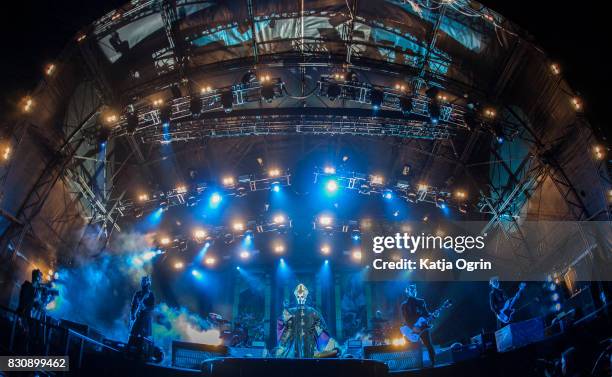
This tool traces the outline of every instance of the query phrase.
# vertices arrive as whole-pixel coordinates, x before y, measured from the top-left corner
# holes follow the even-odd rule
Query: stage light
[[[11,148],[8,146],[6,146],[3,151],[2,153],[2,157],[4,160],[8,160],[10,157],[11,152]]]
[[[144,261],[148,261],[152,260],[155,255],[157,255],[157,253],[153,251],[148,251],[142,254],[142,258]]]
[[[272,191],[277,193],[280,192],[281,187],[280,184],[281,183],[275,182],[273,183],[272,183],[271,187]]]
[[[164,103],[163,99],[154,99],[152,102],[153,106],[158,107],[160,107]]]
[[[385,199],[389,200],[393,198],[393,194],[392,191],[387,189],[388,190],[384,190],[382,195],[384,199]]]
[[[337,191],[338,189],[338,185],[336,181],[332,179],[327,182],[325,186],[326,190],[330,193],[333,193]]]
[[[236,270],[240,270],[240,266],[236,266]]]
[[[327,96],[329,100],[334,101],[341,95],[341,88],[338,84],[334,83],[330,83],[327,89]]]
[[[218,204],[222,201],[222,197],[220,194],[215,192],[215,193],[212,194],[210,198],[210,204],[214,206]]]
[[[392,340],[392,345],[395,346],[403,346],[407,343],[406,342],[405,338],[401,337],[403,338],[396,338]]]
[[[233,230],[236,231],[243,231],[244,229],[244,224],[240,222],[234,222],[232,225]]]
[[[399,91],[403,91],[402,92],[406,90],[406,86],[402,83],[396,83],[395,88],[395,90]]]
[[[191,272],[194,277],[198,279],[202,277],[202,273],[198,270],[193,268]]]
[[[332,175],[336,173],[336,169],[332,166],[325,166],[324,169],[324,173],[327,174],[332,174]]]
[[[373,185],[377,185],[382,186],[384,182],[384,178],[382,176],[378,175],[371,175],[370,178],[370,183]]]
[[[356,261],[361,261],[362,255],[361,251],[357,250],[354,250],[351,255],[352,259]]]
[[[200,94],[204,94],[212,92],[212,90],[211,86],[207,86],[205,87],[201,87],[200,92],[202,93]]]
[[[553,310],[558,312],[559,311],[560,311],[562,307],[560,303],[556,303],[553,307]]]
[[[331,216],[323,215],[319,217],[319,224],[327,227],[332,225],[333,221],[332,217]]]
[[[370,93],[370,98],[373,110],[379,110],[382,105],[384,98],[384,93],[381,91],[377,89],[372,89]]]
[[[327,255],[329,255],[331,252],[331,247],[328,245],[326,244],[322,246],[320,250],[322,254]]]
[[[575,110],[580,111],[582,108],[582,103],[580,99],[581,98],[575,97],[573,98],[572,98],[571,102],[573,105],[575,109]]]
[[[278,244],[274,245],[274,249],[273,249],[276,254],[280,254],[284,253],[285,249],[284,245],[280,243],[276,243]]]
[[[227,176],[222,179],[222,181],[223,185],[227,187],[232,186],[236,183],[235,182],[234,178],[230,176]]]
[[[110,125],[111,124],[115,123],[118,119],[117,115],[113,113],[108,113],[107,115],[106,113],[105,119],[104,117],[106,123]]]
[[[226,113],[232,112],[233,108],[233,95],[232,91],[225,91],[221,93],[220,99],[222,106],[222,107]]]
[[[560,66],[558,64],[554,63],[553,62],[550,66],[550,68],[553,74],[555,75],[559,75],[561,72]]]
[[[269,177],[277,177],[281,175],[281,173],[280,169],[274,168],[272,170],[271,168],[268,172]]]
[[[76,39],[76,40],[78,43],[83,42],[86,38],[87,36],[84,34],[79,34]]]
[[[457,190],[456,192],[455,190],[455,197],[459,200],[465,200],[467,198],[467,194],[466,192],[461,190]]]
[[[397,211],[394,211],[392,215],[394,216],[392,217],[398,217],[400,213],[399,210],[395,210]]]
[[[558,301],[559,299],[559,295],[558,293],[554,293],[551,297],[553,301]]]
[[[278,224],[284,224],[286,220],[285,216],[281,214],[280,214],[273,216],[273,223]]]
[[[55,72],[56,68],[55,64],[51,64],[53,63],[49,64],[48,64],[45,69],[45,74],[48,76],[50,76]]]
[[[180,261],[178,261],[174,263],[174,268],[178,270],[185,268],[184,267],[184,263]]]
[[[329,264],[329,260],[327,258],[324,262],[325,265],[328,265]]]
[[[605,150],[600,146],[597,145],[593,147],[593,154],[595,159],[598,160],[603,160],[605,157]]]
[[[354,241],[359,241],[360,239],[360,234],[358,230],[355,230],[351,233],[353,233],[351,237]]]
[[[251,254],[247,251],[244,251],[244,250],[240,252],[240,258],[243,259],[247,259],[249,258]]]
[[[215,258],[211,256],[205,258],[205,264],[209,266],[212,266],[216,264],[216,258]]]
[[[426,192],[428,189],[428,185],[423,183],[419,183],[421,184],[418,184],[417,188],[419,192]]]
[[[34,105],[34,102],[32,98],[28,96],[28,97],[23,98],[21,102],[23,103],[22,108],[23,112],[27,113],[31,111]]]
[[[496,113],[495,109],[491,108],[488,108],[484,110],[484,113],[485,117],[490,118],[490,119],[495,118],[496,114]]]
[[[176,187],[176,192],[179,194],[185,194],[187,191],[187,187],[184,185],[180,185]]]
[[[193,237],[200,242],[204,240],[206,238],[207,234],[207,233],[204,229],[198,228],[196,228],[193,232]]]
[[[166,237],[164,237],[160,239],[160,243],[165,246],[169,245],[171,241],[170,238]]]

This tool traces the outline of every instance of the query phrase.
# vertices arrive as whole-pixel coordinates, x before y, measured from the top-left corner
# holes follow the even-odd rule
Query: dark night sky
[[[482,0],[484,4],[498,11],[530,32],[549,55],[561,64],[564,75],[584,99],[588,116],[593,123],[610,133],[609,121],[604,120],[605,111],[606,91],[610,90],[610,67],[604,54],[609,53],[611,32],[608,28],[607,14],[596,0],[577,2],[546,0],[528,1]],[[11,108],[17,100],[34,87],[41,77],[44,64],[57,56],[67,42],[83,26],[88,24],[106,12],[123,4],[125,0],[84,1],[80,0],[22,0],[12,3],[14,10],[2,12],[3,57],[0,61],[2,78],[0,85],[3,95],[0,105],[0,114]]]

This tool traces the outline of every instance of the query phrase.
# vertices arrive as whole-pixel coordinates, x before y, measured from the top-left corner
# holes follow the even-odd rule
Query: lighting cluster
[[[606,152],[604,148],[598,145],[597,145],[593,147],[593,155],[596,160],[602,160],[605,158],[606,154]]]
[[[335,194],[339,189],[356,190],[362,195],[380,194],[384,200],[391,200],[394,198],[401,198],[411,203],[424,202],[434,204],[439,208],[445,209],[450,206],[455,207],[462,213],[467,213],[468,207],[468,196],[466,191],[457,189],[453,195],[448,191],[438,189],[423,182],[413,185],[406,181],[402,180],[397,180],[394,185],[384,181],[385,179],[382,175],[374,174],[369,175],[362,173],[341,171],[336,174],[336,169],[330,166],[328,166],[314,172],[314,184],[322,183],[326,191],[330,194]]]
[[[118,128],[114,131],[116,135],[122,135],[139,127],[156,126],[173,121],[179,122],[192,117],[197,117],[204,112],[219,110],[231,112],[235,106],[259,101],[261,98],[268,102],[275,98],[283,95],[283,81],[279,78],[274,78],[267,74],[263,74],[256,80],[243,80],[242,83],[226,87],[214,88],[209,85],[200,86],[199,95],[183,96],[177,86],[172,87],[174,92],[171,96],[167,93],[159,93],[145,101],[129,105],[128,113],[133,114],[130,125],[127,115],[118,117]]]
[[[275,167],[269,171],[267,176],[262,177],[254,175],[241,175],[237,179],[231,176],[226,176],[221,179],[222,189],[218,191],[213,191],[212,186],[205,183],[198,183],[193,185],[179,184],[173,189],[168,191],[142,192],[138,193],[135,200],[122,200],[117,207],[123,215],[131,214],[137,218],[141,217],[146,213],[158,210],[165,211],[171,207],[184,205],[188,207],[192,207],[203,201],[214,207],[220,204],[224,196],[244,196],[249,192],[268,190],[276,193],[283,187],[291,186],[290,173]]]

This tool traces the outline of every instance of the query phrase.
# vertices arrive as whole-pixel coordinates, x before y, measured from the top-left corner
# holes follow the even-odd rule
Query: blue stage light
[[[197,279],[198,279],[202,278],[202,274],[199,270],[195,269],[191,269],[193,270],[191,272],[193,276]]]
[[[279,183],[273,183],[271,187],[273,192],[277,192],[276,193],[280,192],[280,188],[281,188]]]
[[[236,270],[240,270],[240,266],[236,266]]]
[[[383,198],[389,200],[393,198],[393,194],[391,190],[385,190],[383,193]]]
[[[554,293],[552,296],[552,300],[554,301],[558,301],[559,299],[559,295],[558,293]]]
[[[210,198],[210,202],[211,206],[215,206],[219,204],[222,200],[222,196],[218,193],[216,192],[212,194]]]
[[[329,264],[329,260],[326,259],[325,262],[325,264]]]
[[[352,237],[353,240],[355,241],[359,241],[360,239],[360,235],[358,234],[354,234]]]

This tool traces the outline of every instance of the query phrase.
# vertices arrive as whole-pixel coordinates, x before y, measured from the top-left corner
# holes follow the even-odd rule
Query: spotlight
[[[241,259],[248,259],[250,257],[250,253],[247,251],[241,251],[240,256]]]
[[[200,242],[204,240],[206,238],[207,234],[205,230],[200,228],[198,228],[193,231],[193,236],[196,240]]]
[[[53,63],[49,64],[48,64],[45,69],[45,73],[47,76],[51,76],[55,72],[56,68],[55,64],[51,64]]]
[[[372,106],[374,110],[379,110],[382,105],[384,97],[384,96],[383,92],[377,89],[372,89],[370,94],[370,98]]]
[[[468,197],[467,196],[466,192],[461,190],[457,190],[455,193],[455,197],[459,200],[464,200]]]
[[[240,266],[236,266],[236,270],[240,270]]]
[[[277,177],[281,175],[281,173],[280,169],[274,168],[272,170],[271,168],[268,172],[269,177]]]
[[[157,98],[159,99],[154,99],[152,102],[153,106],[156,107],[160,107],[164,103],[163,99],[161,99]]]
[[[396,338],[392,340],[392,345],[397,347],[402,346],[403,346],[407,343],[406,342],[405,338],[401,337],[403,338]]]
[[[230,176],[227,176],[222,179],[223,186],[230,187],[234,185],[235,183],[235,182],[234,178]]]
[[[215,264],[217,259],[211,256],[210,256],[205,258],[205,264],[209,266],[211,266]]]
[[[554,293],[551,297],[553,301],[558,301],[559,299],[559,295],[558,293]]]
[[[223,93],[222,91],[220,98],[222,106],[222,107],[226,113],[232,112],[233,108],[233,95],[232,91],[224,91]]]
[[[201,94],[206,94],[212,92],[212,90],[211,86],[205,86],[207,87],[202,87],[200,90]]]
[[[218,193],[217,194],[216,192],[211,195],[210,200],[211,205],[215,205],[219,204],[222,200],[222,196]]]
[[[34,102],[32,98],[30,97],[25,97],[21,102],[23,103],[22,108],[23,112],[27,113],[31,111],[34,105]]]
[[[234,222],[232,226],[233,230],[236,231],[244,231],[244,224],[240,222]]]
[[[325,166],[323,171],[324,171],[325,174],[329,174],[332,175],[336,173],[336,169],[332,166]]]
[[[180,270],[184,268],[184,263],[180,261],[178,261],[174,263],[174,268],[178,270]]]
[[[573,97],[571,101],[576,111],[580,111],[582,108],[582,103],[579,97]]]
[[[160,239],[160,243],[165,246],[169,245],[171,241],[170,238],[166,237],[164,237]]]
[[[327,89],[327,96],[331,101],[335,101],[341,94],[341,88],[338,84],[334,83],[330,83]]]
[[[383,191],[383,198],[389,200],[393,198],[393,194],[392,191],[387,189],[388,190]]]
[[[113,113],[109,113],[105,115],[104,119],[106,123],[106,124],[110,125],[116,122],[118,119],[117,115]]]
[[[329,255],[331,253],[331,249],[329,245],[325,244],[327,245],[323,245],[320,250],[322,254],[327,255]]]
[[[138,196],[138,200],[142,202],[150,200],[149,199],[149,198],[148,194],[144,193]]]
[[[187,187],[184,185],[180,185],[176,187],[176,192],[179,194],[183,194],[187,193]]]
[[[372,185],[383,185],[384,181],[383,177],[379,175],[371,175],[370,177],[370,181]]]
[[[597,160],[603,160],[605,157],[605,152],[603,148],[599,146],[594,146],[593,149],[594,158]]]
[[[332,193],[337,191],[338,189],[338,185],[336,181],[337,180],[330,180],[326,183],[325,187],[328,192]]]
[[[279,243],[275,245],[273,250],[276,254],[280,254],[284,253],[285,249],[284,245],[280,243]]]
[[[361,261],[362,255],[361,251],[359,250],[354,250],[351,255],[353,260],[357,261]]]
[[[328,227],[332,225],[333,221],[332,217],[325,215],[323,215],[319,217],[319,224],[323,226]]]
[[[550,66],[550,68],[553,74],[555,75],[559,75],[561,73],[560,66],[558,64],[554,63],[553,62]]]
[[[273,221],[276,224],[284,224],[286,220],[285,216],[281,214],[279,214],[274,216]]]
[[[201,279],[202,275],[200,271],[196,269],[192,269],[192,271],[191,272],[194,277],[199,279],[200,277]]]
[[[496,113],[495,109],[491,108],[488,108],[484,110],[484,113],[485,117],[490,118],[490,119],[495,118],[496,114]]]
[[[428,185],[423,183],[419,183],[417,187],[419,192],[424,192],[428,191]]]
[[[280,188],[281,188],[279,183],[278,182],[274,182],[273,184],[272,182],[271,188],[273,192],[280,192]]]

